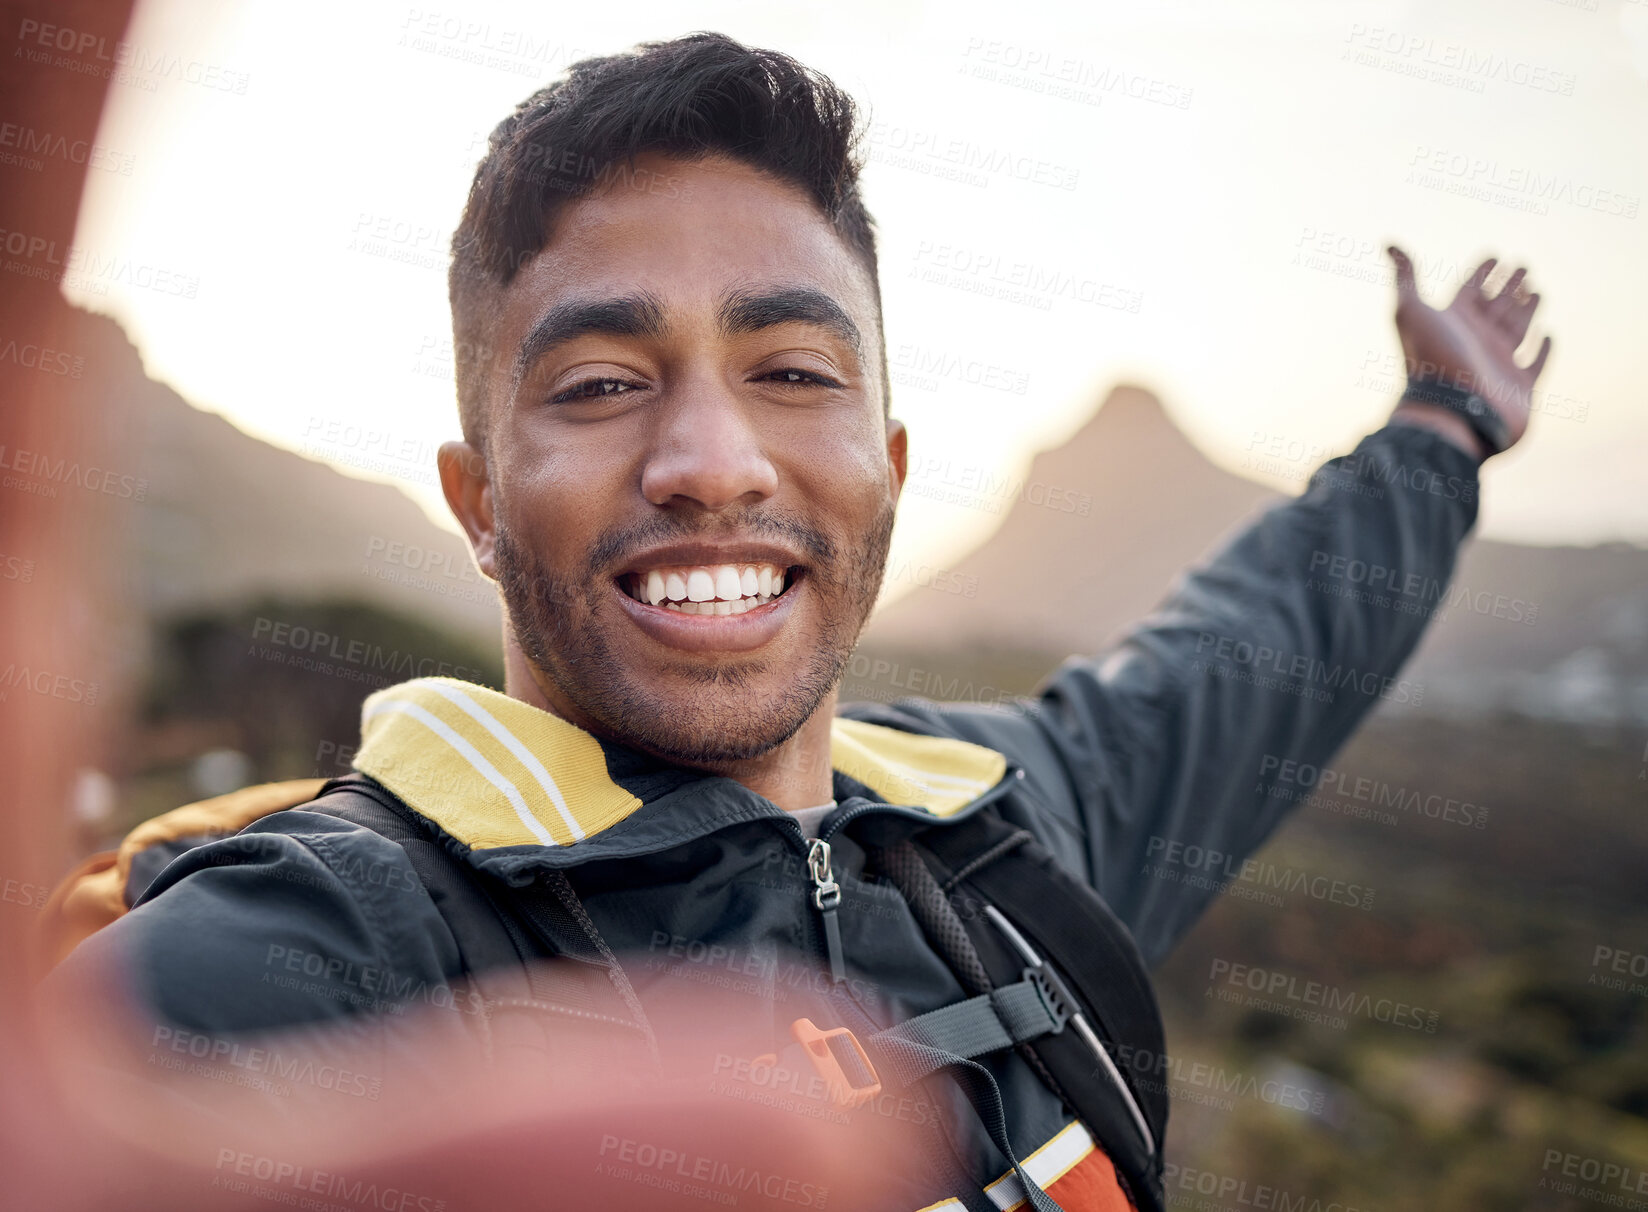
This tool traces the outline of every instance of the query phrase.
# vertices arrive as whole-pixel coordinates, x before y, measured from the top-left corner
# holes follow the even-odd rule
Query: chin
[[[728,677],[723,669],[672,694],[622,693],[622,703],[592,704],[584,708],[611,731],[615,740],[678,764],[700,766],[745,761],[761,757],[789,740],[817,710],[829,688],[818,694],[791,679],[783,691],[762,690],[759,678]]]

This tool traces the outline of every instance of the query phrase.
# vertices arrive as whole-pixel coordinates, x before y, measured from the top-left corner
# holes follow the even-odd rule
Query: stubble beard
[[[779,690],[752,699],[752,686],[771,681],[771,658],[683,659],[667,669],[675,685],[687,680],[692,689],[675,693],[660,690],[615,659],[606,635],[617,607],[610,600],[610,581],[593,569],[574,578],[557,577],[543,564],[529,543],[517,542],[500,515],[494,544],[498,581],[516,641],[530,662],[599,732],[616,741],[683,765],[703,766],[745,761],[765,754],[795,735],[839,682],[880,589],[894,520],[894,503],[886,501],[857,551],[843,553],[819,533],[790,523],[778,529],[790,537],[804,532],[810,558],[805,585],[823,629],[799,670],[780,671]],[[591,565],[609,567],[597,552]],[[609,624],[597,621],[604,604]]]

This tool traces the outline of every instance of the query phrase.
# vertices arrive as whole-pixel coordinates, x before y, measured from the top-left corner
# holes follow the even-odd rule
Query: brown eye
[[[635,390],[634,386],[623,381],[611,378],[592,378],[576,384],[552,397],[552,402],[559,403],[593,399],[605,396],[620,394],[624,391]]]
[[[817,385],[831,387],[841,387],[840,383],[814,372],[793,368],[785,368],[769,373],[765,378],[775,381],[784,386],[796,386]]]

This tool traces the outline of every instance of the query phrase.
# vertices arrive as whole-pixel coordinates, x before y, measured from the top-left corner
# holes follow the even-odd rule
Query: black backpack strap
[[[1109,1055],[1120,1041],[1160,1056],[1164,1044],[1161,1018],[1145,966],[1128,932],[1093,888],[1068,874],[1032,836],[985,808],[964,821],[923,831],[911,842],[875,852],[875,863],[903,893],[935,948],[975,996],[1040,978],[1069,1009],[1069,1027],[1041,1029],[1040,1020],[1005,1030],[1046,1084],[1078,1115],[1116,1165],[1141,1209],[1163,1209],[1162,1149],[1167,1113],[1166,1093],[1130,1082]],[[961,1025],[982,1041],[982,1010],[975,1009]]]
[[[452,933],[466,972],[481,972],[500,967],[524,964],[536,955],[554,954],[535,947],[511,914],[507,913],[473,874],[418,823],[418,819],[385,788],[364,776],[352,775],[328,781],[314,801],[301,807],[360,825],[397,843],[406,853],[409,863]]]
[[[338,817],[369,829],[399,844],[455,940],[463,969],[473,983],[493,984],[487,1002],[555,1012],[590,1022],[603,1022],[638,1031],[656,1061],[657,1041],[626,975],[599,935],[565,876],[557,873],[523,888],[509,888],[488,878],[448,850],[424,820],[374,779],[357,773],[330,780],[304,809]],[[489,974],[524,975],[524,990],[483,979]],[[533,962],[552,957],[575,962],[550,965]]]

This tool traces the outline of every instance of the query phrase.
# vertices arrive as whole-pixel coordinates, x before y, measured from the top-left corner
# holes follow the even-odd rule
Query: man
[[[1320,765],[1330,759],[1418,643],[1422,618],[1305,589],[1312,557],[1323,551],[1445,581],[1476,513],[1476,466],[1521,437],[1549,338],[1527,369],[1512,360],[1537,306],[1519,269],[1489,298],[1486,261],[1441,312],[1419,299],[1409,258],[1396,250],[1399,333],[1416,380],[1385,427],[1319,473],[1303,496],[1263,514],[1106,655],[1066,662],[1040,695],[1013,708],[918,701],[838,712],[837,685],[877,594],[906,463],[905,428],[891,417],[872,225],[858,193],[851,100],[786,57],[704,33],[581,64],[525,102],[494,131],[454,240],[451,285],[463,438],[439,452],[444,494],[507,605],[505,693],[436,678],[391,687],[367,700],[357,766],[501,901],[536,902],[598,979],[532,997],[567,1014],[633,1026],[653,1055],[669,1052],[665,974],[737,975],[760,994],[727,1010],[726,1038],[782,1046],[792,1021],[864,1036],[965,1000],[969,989],[935,939],[954,910],[916,905],[932,875],[898,868],[898,849],[918,827],[938,836],[989,810],[1105,899],[1149,964],[1160,959],[1215,894],[1140,873],[1160,844],[1195,844],[1241,859],[1273,831],[1285,804],[1255,788],[1266,755]],[[387,1039],[398,1029],[382,990],[450,989],[484,967],[447,925],[448,900],[400,845],[358,822],[296,807],[180,855],[142,893],[134,910],[78,948],[59,973],[127,966],[155,1014],[182,1030],[218,1036],[302,1024],[367,1022]],[[963,1206],[1146,1206],[1148,1184],[1111,1170],[1112,1145],[1095,1141],[1030,1056],[994,1051],[963,1099],[932,1078],[931,1153],[888,1182],[889,1206],[940,1179]],[[1159,1174],[1159,1131],[1122,1092]],[[795,981],[790,955],[819,961],[826,979]],[[1048,874],[1046,915],[1073,911]]]

